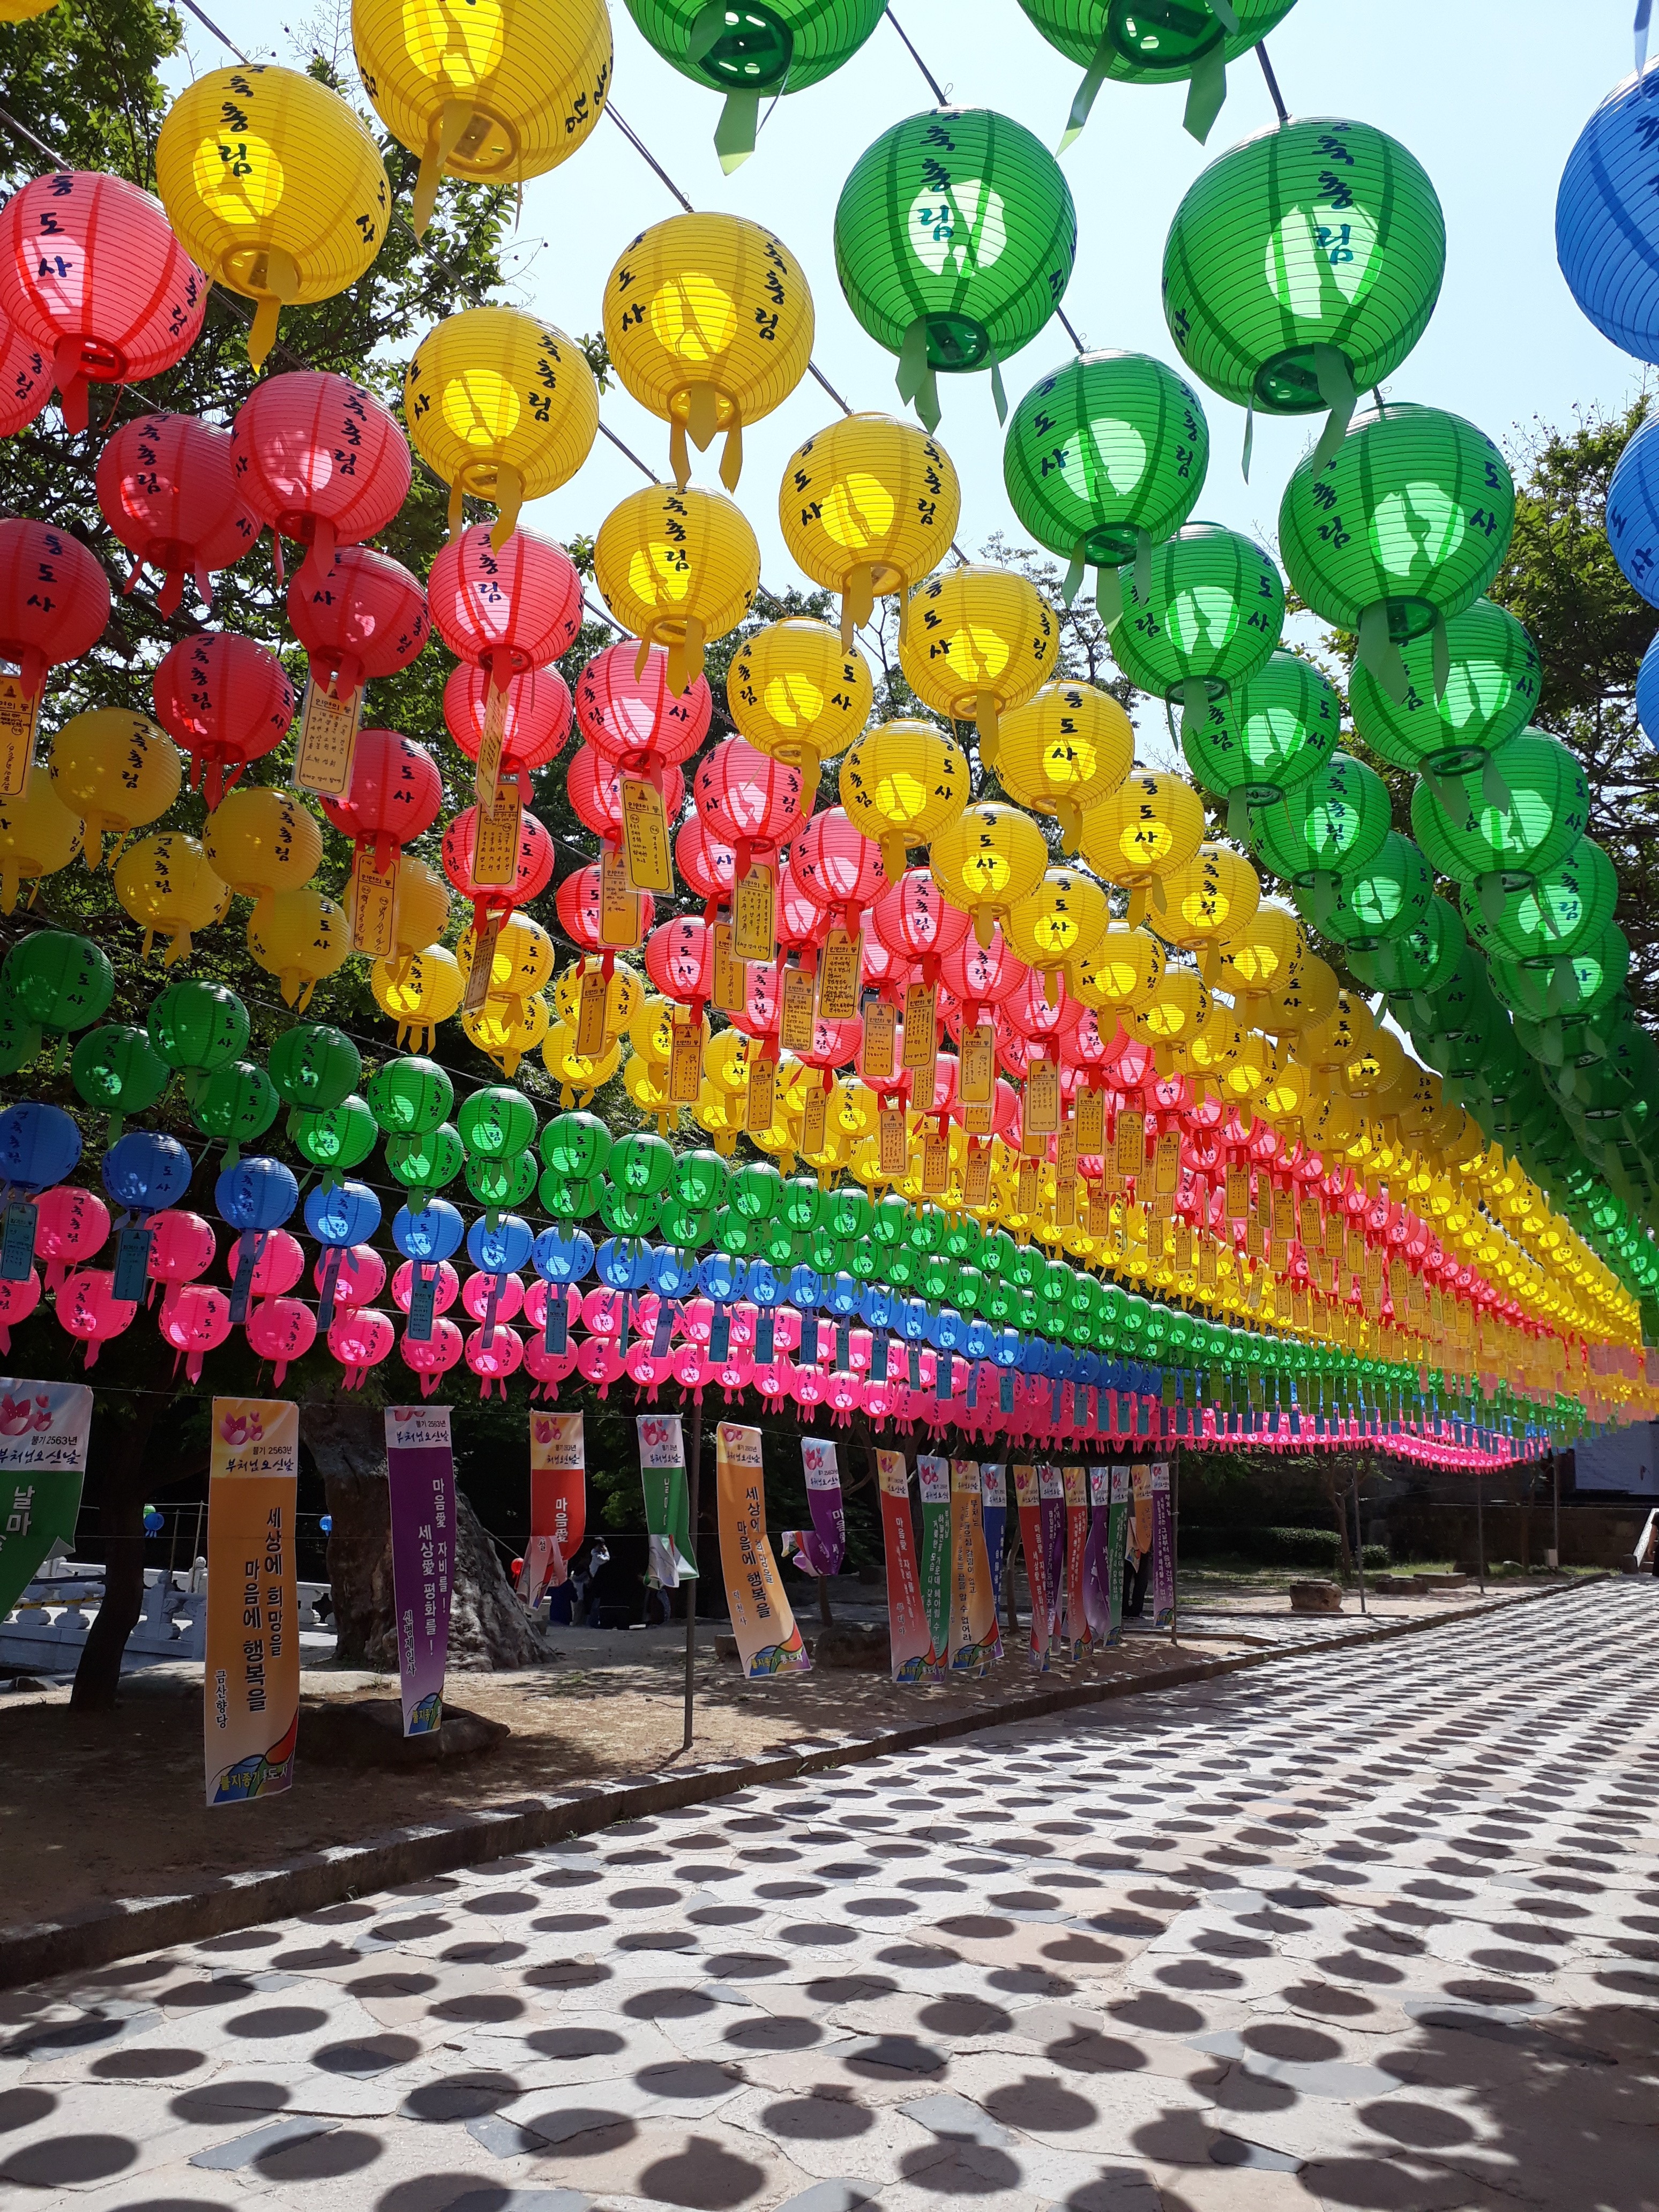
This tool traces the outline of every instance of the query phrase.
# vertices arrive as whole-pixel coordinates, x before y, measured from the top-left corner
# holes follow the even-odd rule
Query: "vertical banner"
[[[1112,1621],[1109,1540],[1110,1500],[1110,1469],[1097,1465],[1087,1469],[1090,1510],[1089,1529],[1084,1564],[1084,1610],[1090,1639],[1099,1649],[1109,1642]]]
[[[950,1671],[975,1678],[988,1672],[992,1662],[1001,1656],[995,1599],[984,1534],[981,1471],[977,1462],[951,1462],[952,1592],[948,1651]]]
[[[915,1684],[933,1679],[929,1663],[930,1639],[921,1589],[908,1498],[908,1473],[903,1452],[879,1449],[875,1453],[884,1545],[892,1679],[898,1683]]]
[[[1150,1573],[1152,1541],[1152,1513],[1150,1462],[1139,1460],[1129,1467],[1128,1516],[1125,1538],[1125,1617],[1141,1617],[1146,1585]]]
[[[682,1582],[697,1578],[689,1517],[689,1498],[682,1419],[678,1413],[653,1413],[637,1416],[636,1424],[649,1556],[648,1571],[661,1589],[677,1589]]]
[[[204,1716],[206,1801],[210,1806],[276,1794],[291,1787],[297,1730],[300,1667],[293,1537],[297,1483],[298,1407],[293,1402],[215,1397],[211,1405]]]
[[[1039,1470],[1034,1466],[1015,1465],[1013,1470],[1019,1533],[1026,1564],[1030,1615],[1028,1659],[1034,1670],[1047,1672],[1051,1605],[1042,1536]]]
[[[720,1421],[716,1431],[717,1497],[721,1556],[729,1610],[741,1665],[749,1680],[809,1668],[811,1662],[780,1582],[766,1531],[761,1432],[757,1429]]]
[[[802,1571],[816,1576],[832,1576],[839,1571],[845,1554],[845,1524],[843,1498],[836,1444],[830,1440],[803,1437],[801,1442],[804,1478],[813,1526],[810,1530],[785,1532],[781,1540],[786,1551],[793,1553],[793,1564]]]
[[[1170,1465],[1164,1462],[1155,1462],[1151,1469],[1153,1567],[1154,1627],[1169,1628],[1174,1620],[1175,1598],[1172,1507]]]
[[[1006,1465],[997,1463],[981,1463],[983,1531],[987,1549],[994,1607],[998,1605],[1001,1589],[1007,1511]]]
[[[1110,1502],[1107,1535],[1109,1624],[1106,1640],[1109,1646],[1121,1643],[1124,1601],[1124,1577],[1131,1491],[1131,1468],[1120,1463],[1110,1469]]]
[[[1060,1468],[1046,1465],[1038,1468],[1042,1541],[1043,1553],[1045,1588],[1048,1597],[1048,1631],[1051,1647],[1062,1644],[1066,1607],[1066,1520],[1063,1481]]]
[[[1062,1471],[1066,1539],[1065,1557],[1065,1595],[1062,1626],[1064,1639],[1071,1657],[1085,1656],[1091,1644],[1085,1602],[1085,1558],[1089,1531],[1089,1513],[1085,1469],[1080,1465],[1066,1465]]]
[[[454,1549],[455,1489],[449,1408],[446,1406],[388,1407],[386,1422],[394,1598],[398,1630],[400,1687],[405,1737],[432,1732],[441,1725],[449,1633]]]
[[[930,1637],[928,1665],[936,1676],[947,1668],[951,1596],[951,1492],[950,1462],[943,1457],[919,1455],[916,1462],[922,1510],[922,1591]]]
[[[582,1413],[532,1411],[531,1414],[530,1539],[520,1583],[520,1596],[532,1609],[548,1587],[562,1585],[568,1578],[569,1562],[584,1538],[586,1521],[585,1435]]]
[[[73,1547],[87,1461],[93,1398],[89,1385],[0,1377],[0,1617],[13,1607],[58,1540]]]

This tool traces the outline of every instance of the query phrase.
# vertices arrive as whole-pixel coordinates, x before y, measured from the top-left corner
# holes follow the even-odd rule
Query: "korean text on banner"
[[[1037,1469],[1044,1568],[1044,1585],[1048,1604],[1047,1631],[1058,1656],[1064,1644],[1066,1596],[1066,1516],[1063,1480],[1059,1466],[1040,1465]]]
[[[884,1546],[892,1676],[896,1682],[913,1684],[934,1679],[929,1662],[931,1642],[922,1595],[909,1502],[908,1467],[902,1451],[877,1450],[876,1457]]]
[[[210,1805],[242,1802],[291,1787],[297,1732],[300,1668],[294,1539],[297,1480],[298,1407],[291,1402],[216,1397],[211,1405],[204,1716],[206,1801]]]
[[[1108,1645],[1116,1645],[1121,1642],[1124,1607],[1124,1581],[1131,1494],[1131,1468],[1127,1464],[1115,1464],[1110,1469],[1110,1500],[1107,1536],[1109,1624],[1105,1640]]]
[[[1030,1607],[1029,1662],[1036,1672],[1048,1670],[1050,1598],[1042,1535],[1041,1495],[1037,1468],[1030,1465],[1015,1465],[1013,1471],[1020,1540],[1025,1559]]]
[[[1085,1561],[1089,1529],[1089,1516],[1085,1469],[1079,1464],[1062,1468],[1066,1536],[1062,1640],[1073,1656],[1085,1656],[1091,1644],[1085,1600]]]
[[[582,1413],[531,1411],[531,1550],[527,1553],[520,1595],[532,1607],[547,1587],[561,1585],[568,1577],[568,1565],[585,1534],[586,1510],[585,1440]],[[536,1542],[538,1537],[550,1540],[545,1547]]]
[[[93,1407],[93,1392],[88,1385],[0,1377],[0,1617],[11,1609],[58,1540],[72,1547],[78,1518]]]
[[[1175,1620],[1175,1590],[1172,1505],[1169,1462],[1154,1462],[1151,1472],[1154,1607],[1154,1626],[1159,1628],[1170,1627]]]
[[[845,1523],[843,1498],[836,1443],[827,1439],[803,1436],[801,1442],[804,1478],[813,1527],[811,1530],[787,1532],[783,1539],[785,1549],[793,1553],[793,1564],[802,1571],[817,1576],[834,1576],[839,1570],[845,1554]]]
[[[441,1725],[448,1646],[455,1544],[455,1488],[449,1409],[446,1405],[386,1407],[386,1422],[393,1583],[404,1736],[431,1733]]]
[[[756,1429],[721,1421],[716,1430],[716,1482],[722,1565],[732,1625],[740,1662],[749,1680],[807,1669],[811,1662],[781,1584],[766,1531],[761,1432]]]
[[[1006,1468],[1004,1463],[981,1463],[983,1528],[994,1604],[1001,1587],[1007,1512]]]
[[[1108,1549],[1110,1509],[1110,1469],[1105,1466],[1093,1466],[1086,1471],[1091,1510],[1084,1568],[1084,1609],[1090,1640],[1097,1648],[1107,1643],[1112,1621],[1109,1564]]]
[[[922,1512],[921,1588],[930,1638],[928,1664],[937,1675],[947,1668],[951,1593],[951,1546],[950,1465],[946,1458],[919,1454],[916,1463]]]
[[[635,1417],[647,1537],[649,1572],[661,1589],[677,1589],[683,1581],[697,1578],[689,1517],[689,1501],[682,1419],[678,1413],[651,1413]]]
[[[983,1674],[1001,1654],[994,1595],[984,1534],[981,1473],[977,1462],[951,1461],[951,1468],[952,1585],[948,1656],[951,1671],[975,1677]]]

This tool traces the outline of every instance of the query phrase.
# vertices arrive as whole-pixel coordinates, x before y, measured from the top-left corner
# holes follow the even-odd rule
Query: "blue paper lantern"
[[[538,1235],[532,1247],[531,1261],[541,1279],[550,1285],[568,1285],[582,1280],[594,1266],[595,1252],[592,1239],[580,1230],[568,1234],[552,1227]],[[456,1241],[459,1243],[459,1228]]]
[[[833,1275],[825,1286],[824,1301],[829,1311],[837,1318],[849,1318],[860,1311],[864,1288],[851,1273],[842,1272]]]
[[[897,1333],[906,1342],[919,1344],[927,1341],[930,1316],[926,1304],[921,1297],[902,1297],[897,1303],[894,1320]]]
[[[428,1265],[447,1260],[460,1248],[465,1232],[462,1217],[455,1206],[447,1201],[433,1196],[416,1212],[406,1206],[399,1209],[392,1225],[393,1241],[401,1255],[413,1262]]]
[[[21,1192],[40,1192],[61,1182],[73,1171],[81,1156],[82,1139],[76,1122],[64,1109],[27,1100],[0,1111],[0,1186]]]
[[[860,1304],[863,1317],[872,1330],[881,1332],[890,1328],[895,1302],[894,1294],[887,1285],[868,1283],[864,1285]]]
[[[1654,193],[1653,119],[1659,94],[1659,56],[1644,70],[1618,84],[1590,117],[1569,155],[1558,189],[1555,240],[1559,263],[1570,290],[1586,317],[1609,341],[1638,359],[1659,363],[1659,198]]]
[[[976,1364],[991,1358],[996,1334],[994,1325],[981,1317],[975,1316],[969,1322],[965,1337],[964,1350],[967,1357]]]
[[[823,1285],[822,1275],[804,1263],[793,1267],[788,1280],[788,1302],[804,1312],[818,1310],[823,1303]]]
[[[234,1168],[222,1171],[215,1188],[215,1206],[222,1219],[240,1231],[265,1232],[280,1226],[290,1218],[299,1201],[298,1183],[292,1171],[283,1164],[267,1156],[244,1157]]]
[[[159,1132],[137,1130],[128,1132],[105,1152],[100,1165],[100,1180],[106,1193],[117,1206],[140,1218],[176,1205],[189,1189],[193,1165],[185,1147],[175,1139]]]
[[[319,1531],[325,1537],[331,1534],[333,1523],[331,1515],[325,1514],[319,1517]]]
[[[699,1266],[699,1285],[703,1295],[718,1303],[725,1304],[742,1297],[747,1271],[742,1260],[720,1251],[714,1251],[704,1256]]]
[[[599,1244],[594,1265],[599,1281],[607,1287],[625,1291],[649,1290],[654,1283],[655,1258],[653,1248],[639,1237],[614,1237]]]
[[[1022,1341],[1018,1331],[1010,1325],[996,1332],[990,1350],[989,1357],[1000,1369],[1012,1370],[1019,1365]]]
[[[749,1264],[745,1279],[746,1297],[757,1306],[764,1310],[775,1309],[784,1302],[787,1293],[786,1284],[771,1263],[762,1258],[757,1258]]]
[[[153,1505],[146,1505],[143,1511],[143,1522],[145,1534],[151,1536],[160,1535],[165,1527],[165,1516]]]
[[[965,1348],[969,1323],[957,1310],[947,1306],[942,1308],[933,1318],[929,1331],[929,1340],[936,1349],[948,1355]]]
[[[1638,721],[1650,744],[1659,750],[1659,635],[1656,637],[1644,655],[1638,671],[1635,697]]]
[[[697,1281],[698,1257],[695,1253],[670,1247],[661,1247],[654,1254],[653,1286],[660,1298],[680,1299],[694,1288]]]
[[[308,1232],[316,1242],[326,1247],[343,1249],[371,1241],[382,1219],[381,1202],[374,1190],[360,1182],[345,1181],[326,1188],[315,1188],[305,1197],[304,1217]]]
[[[530,1261],[535,1240],[528,1224],[514,1214],[498,1214],[492,1227],[485,1215],[477,1218],[466,1234],[466,1250],[475,1267],[483,1273],[498,1275],[518,1273]]]
[[[1613,474],[1606,501],[1606,528],[1611,547],[1620,568],[1634,589],[1650,605],[1659,605],[1659,417],[1650,417],[1628,441]]]

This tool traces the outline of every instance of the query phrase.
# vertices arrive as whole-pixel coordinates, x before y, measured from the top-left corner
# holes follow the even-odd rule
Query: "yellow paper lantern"
[[[994,763],[998,778],[1012,799],[1037,813],[1058,818],[1066,851],[1075,851],[1084,814],[1109,798],[1121,786],[1133,764],[1133,728],[1125,710],[1110,694],[1083,682],[1046,683],[1027,702],[1001,714]]]
[[[190,957],[193,933],[216,924],[228,909],[232,891],[214,872],[199,842],[181,832],[164,832],[144,838],[128,848],[113,866],[113,888],[119,904],[145,931],[140,957],[147,957],[157,934],[168,940],[163,965],[172,966]]]
[[[82,838],[82,819],[65,806],[49,775],[30,773],[22,795],[0,799],[0,912],[9,915],[15,909],[21,883],[52,874],[70,864],[80,848]]]
[[[960,515],[960,486],[948,453],[916,425],[880,413],[856,413],[834,423],[801,445],[786,467],[780,488],[779,518],[786,544],[800,569],[816,584],[842,595],[842,641],[850,646],[854,629],[870,621],[876,597],[897,596],[902,631],[908,625],[908,592],[932,571],[951,544]]]
[[[1307,953],[1307,941],[1298,917],[1292,910],[1277,902],[1261,901],[1247,925],[1220,948],[1214,980],[1216,987],[1231,993],[1243,1018],[1249,1019],[1249,1001],[1283,982],[1295,962]]]
[[[177,798],[183,779],[183,759],[179,749],[159,726],[144,715],[121,708],[100,708],[77,714],[60,729],[52,741],[50,773],[61,800],[82,819],[85,857],[90,869],[102,864],[104,836],[112,833],[119,839],[161,817]]]
[[[462,1026],[470,1041],[507,1077],[514,1075],[526,1055],[544,1042],[551,1032],[552,1015],[544,997],[532,995],[526,997],[487,997],[479,1007],[462,1012]]]
[[[1249,861],[1230,848],[1206,843],[1184,864],[1163,877],[1164,903],[1158,927],[1169,943],[1200,954],[1206,980],[1215,984],[1219,979],[1220,948],[1245,933],[1261,902],[1261,881]]]
[[[437,943],[449,921],[450,890],[447,878],[430,865],[405,851],[399,858],[392,926],[394,944],[393,963],[407,959],[427,946]]]
[[[246,939],[250,955],[264,971],[277,977],[284,1002],[303,1012],[319,981],[337,972],[352,950],[349,921],[341,907],[313,887],[304,885],[263,898],[248,921]]]
[[[1219,1091],[1221,1078],[1243,1054],[1245,1031],[1218,1000],[1212,999],[1209,1017],[1188,1042],[1190,1072],[1194,1077],[1208,1079],[1212,1087]]]
[[[672,1001],[651,993],[645,994],[630,1023],[629,1035],[637,1052],[658,1069],[665,1070],[671,1063],[677,1024],[684,1019],[685,1011]],[[706,1014],[702,1024],[702,1045],[705,1048],[710,1030]]]
[[[856,646],[844,646],[834,629],[806,617],[787,617],[762,629],[740,645],[727,671],[727,707],[740,734],[759,750],[800,770],[804,792],[816,792],[822,760],[836,757],[862,733],[873,704],[873,686],[869,669]]]
[[[398,1042],[420,1054],[429,1052],[438,1024],[453,1016],[461,1005],[465,985],[453,952],[434,943],[410,955],[376,958],[370,970],[371,991],[380,1011],[398,1024]]]
[[[916,591],[899,642],[901,665],[911,688],[924,703],[954,719],[975,720],[987,765],[996,758],[999,715],[1030,700],[1054,672],[1057,647],[1055,617],[1034,585],[1014,570],[966,565],[935,574]]]
[[[625,497],[602,521],[593,548],[594,574],[608,607],[619,622],[642,641],[638,666],[643,674],[647,644],[666,647],[668,688],[678,696],[702,673],[704,646],[735,628],[753,605],[760,574],[759,546],[749,522],[730,498],[705,489],[657,485]]]
[[[604,295],[603,319],[607,352],[624,387],[642,406],[670,424],[670,457],[675,482],[683,491],[690,480],[687,439],[705,452],[718,432],[726,434],[720,474],[727,489],[735,490],[742,470],[742,428],[770,414],[799,385],[811,357],[815,323],[811,290],[796,259],[772,232],[737,216],[685,212],[653,226],[632,240],[611,270]]]
[[[1146,930],[1113,921],[1090,951],[1079,961],[1072,980],[1073,992],[1083,1003],[1098,1010],[1124,1013],[1149,1004],[1164,971],[1165,957],[1163,945]]]
[[[1106,892],[1092,879],[1068,868],[1048,868],[1033,891],[1009,909],[1005,933],[1009,945],[1022,960],[1051,977],[1079,975],[1107,930],[1111,918]],[[1059,994],[1050,988],[1051,1001]]]
[[[1407,1071],[1413,1067],[1397,1036],[1376,1025],[1373,1020],[1370,1033],[1362,1048],[1346,1063],[1340,1072],[1341,1087],[1351,1099],[1362,1104],[1367,1112],[1387,1115],[1409,1102],[1413,1087]]]
[[[979,944],[989,945],[996,923],[1006,917],[1012,908],[1035,890],[1043,874],[1049,854],[1042,834],[1030,817],[1002,801],[980,801],[964,810],[947,828],[933,837],[929,863],[934,883],[948,902],[971,915]]]
[[[550,171],[583,144],[604,108],[612,72],[612,31],[603,0],[353,0],[352,30],[358,71],[370,101],[388,131],[421,160],[410,217],[416,236],[422,234],[432,213],[439,179],[444,174],[493,185],[518,185]]]
[[[1316,1151],[1333,1154],[1342,1152],[1356,1139],[1363,1125],[1363,1118],[1357,1108],[1339,1092],[1330,1091],[1311,1102],[1303,1115],[1304,1140]]]
[[[678,1109],[668,1099],[666,1067],[651,1060],[644,1053],[635,1052],[623,1063],[624,1091],[634,1108],[643,1115],[655,1118],[659,1133],[666,1136],[672,1122],[678,1121]]]
[[[1246,1030],[1241,1033],[1239,1051],[1222,1072],[1220,1087],[1224,1097],[1244,1107],[1250,1106],[1264,1085],[1272,1080],[1289,1054],[1272,1040]]]
[[[542,989],[553,975],[556,959],[554,942],[547,931],[528,915],[517,910],[503,920],[495,941],[486,999],[520,1005]],[[470,981],[477,945],[475,931],[469,927],[455,947],[456,960],[464,981]]]
[[[1255,1109],[1272,1123],[1279,1126],[1298,1121],[1310,1104],[1313,1089],[1313,1079],[1309,1068],[1297,1060],[1285,1056],[1271,1079],[1262,1086],[1255,1101]]]
[[[1147,893],[1160,878],[1193,858],[1204,837],[1205,820],[1202,805],[1195,790],[1180,776],[1166,772],[1146,772],[1133,775],[1120,790],[1085,817],[1081,836],[1082,853],[1101,876],[1132,892],[1130,918],[1137,923],[1145,913]]]
[[[404,384],[404,421],[416,449],[449,489],[447,526],[453,535],[462,525],[464,495],[494,501],[499,509],[489,542],[498,552],[516,527],[522,501],[547,495],[576,475],[599,434],[599,391],[593,374],[580,347],[562,331],[507,306],[483,306],[453,314],[429,331],[409,364]]]
[[[1356,994],[1340,989],[1334,1009],[1322,1019],[1304,1024],[1299,1033],[1297,1052],[1306,1064],[1330,1079],[1365,1053],[1376,1032],[1376,1024],[1363,1000]]]
[[[1259,1027],[1277,1035],[1300,1034],[1304,1030],[1326,1019],[1335,1008],[1340,987],[1335,970],[1316,955],[1307,953],[1296,962],[1275,988],[1250,1000],[1250,1017]]]
[[[951,734],[930,721],[896,719],[872,729],[850,750],[839,773],[839,794],[842,808],[862,835],[880,843],[888,881],[896,884],[904,872],[908,848],[929,842],[960,818],[970,792],[968,758]]]
[[[751,1041],[744,1033],[730,1029],[707,1037],[702,1048],[702,1063],[706,1079],[718,1091],[736,1097],[747,1093]]]
[[[620,1063],[620,1043],[614,1041],[600,1056],[589,1056],[577,1052],[574,1034],[561,1022],[550,1026],[541,1047],[544,1063],[550,1075],[560,1085],[561,1107],[568,1109],[574,1104],[585,1109],[595,1092],[615,1074]]]
[[[1132,1010],[1125,1016],[1125,1025],[1139,1040],[1153,1047],[1161,1073],[1185,1072],[1191,1064],[1188,1051],[1194,1039],[1210,1020],[1214,1001],[1200,975],[1194,969],[1166,966],[1151,998],[1144,1006]]]
[[[306,73],[268,64],[240,64],[198,77],[175,99],[163,120],[155,150],[157,190],[173,229],[193,259],[216,281],[257,303],[247,349],[253,365],[261,367],[275,338],[280,307],[334,297],[365,273],[380,248],[390,218],[390,187],[375,141],[344,99]]]
[[[645,999],[645,987],[638,974],[625,965],[616,965],[605,987],[605,1033],[607,1042],[627,1034]],[[558,1018],[574,1032],[578,1024],[585,963],[579,963],[566,969],[558,979],[554,990],[554,1005]]]
[[[322,859],[323,842],[320,823],[294,793],[268,787],[244,786],[229,792],[204,824],[203,848],[215,873],[237,894],[252,898],[259,906],[276,894],[295,890],[309,883]]]

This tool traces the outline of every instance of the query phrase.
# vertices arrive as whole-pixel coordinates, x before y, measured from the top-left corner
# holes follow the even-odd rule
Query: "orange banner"
[[[294,1402],[215,1397],[212,1406],[207,1556],[208,1568],[204,1714],[206,1801],[210,1807],[286,1791],[292,1784],[299,1706],[300,1667],[294,1534],[297,1480],[298,1409]]]
[[[981,1473],[977,1462],[951,1462],[952,1595],[948,1645],[950,1671],[975,1677],[983,1674],[1001,1654],[994,1590],[984,1535]]]
[[[757,1429],[720,1422],[716,1431],[717,1499],[722,1565],[732,1630],[745,1675],[753,1680],[807,1668],[811,1663],[787,1600],[782,1590],[766,1531],[761,1432]]]

